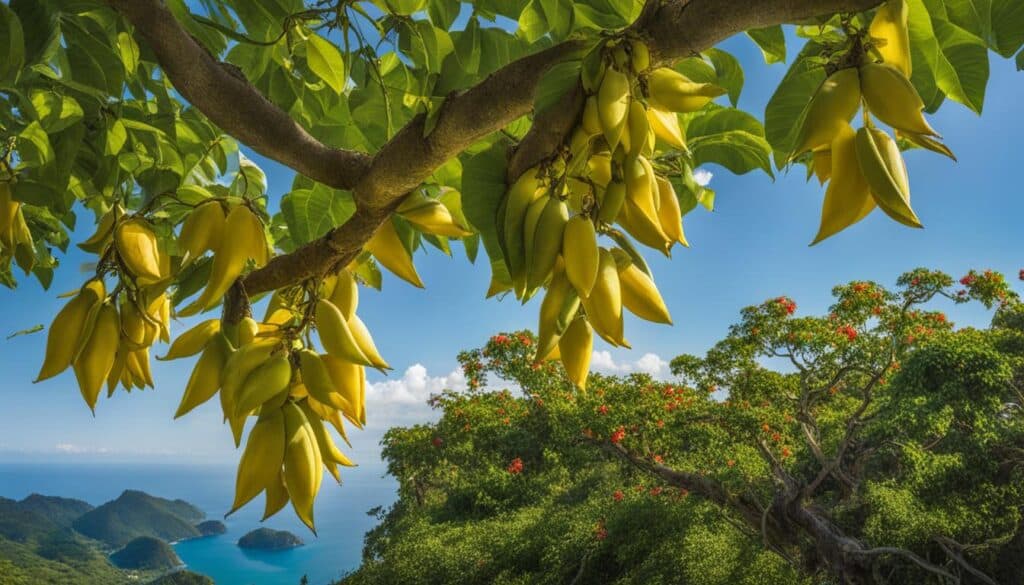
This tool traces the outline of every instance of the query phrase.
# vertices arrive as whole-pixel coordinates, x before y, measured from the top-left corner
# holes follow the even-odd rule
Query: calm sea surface
[[[367,511],[377,506],[387,507],[394,501],[396,484],[391,477],[383,477],[383,468],[379,466],[363,466],[346,472],[343,486],[338,486],[326,475],[315,510],[315,518],[319,536],[313,536],[295,517],[289,506],[262,525],[263,496],[259,497],[225,521],[229,531],[223,535],[176,543],[175,549],[189,569],[212,577],[218,585],[297,585],[304,574],[312,585],[324,585],[359,566],[364,533],[378,523]],[[0,463],[0,496],[19,499],[31,493],[77,498],[98,505],[115,498],[125,489],[138,489],[153,495],[172,499],[181,498],[203,509],[211,519],[220,519],[229,506],[233,495],[234,470],[231,464],[210,465],[53,463]],[[289,530],[305,541],[305,546],[282,552],[242,551],[235,543],[245,533],[260,526]]]

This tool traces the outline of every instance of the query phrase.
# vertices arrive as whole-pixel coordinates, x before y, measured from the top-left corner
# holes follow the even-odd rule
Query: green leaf
[[[230,187],[230,191],[232,194],[244,197],[248,199],[255,199],[263,196],[266,192],[266,177],[263,171],[256,164],[240,153],[239,154],[239,168],[236,176]]]
[[[25,329],[17,331],[6,336],[6,339],[9,340],[17,337],[22,336],[33,334],[44,330],[44,325],[40,324],[35,325],[35,326]]]
[[[299,247],[324,235],[332,228],[343,224],[355,212],[355,204],[349,192],[333,189],[317,183],[312,189],[297,189],[285,195],[280,202],[281,212],[288,227],[293,243]]]
[[[927,100],[928,89],[932,84],[952,99],[968,107],[977,113],[981,112],[989,73],[988,54],[985,45],[980,39],[937,14],[931,13],[922,0],[907,0],[912,54],[914,69],[912,80],[925,91],[926,104],[936,107],[935,99]]]
[[[740,110],[731,108],[716,108],[690,119],[685,130],[694,165],[713,163],[719,164],[736,174],[743,174],[756,169],[764,170],[768,175],[774,177],[771,166],[771,147],[764,137],[764,129],[755,117]]]
[[[516,34],[529,43],[533,43],[548,35],[555,41],[561,40],[568,36],[573,27],[574,17],[573,3],[562,0],[531,0],[519,16],[519,27]]]
[[[758,46],[761,50],[767,64],[771,64],[785,61],[786,55],[786,48],[784,32],[781,26],[774,26],[765,28],[751,29],[745,32]]]
[[[576,88],[579,81],[580,68],[581,62],[577,60],[573,60],[556,64],[552,67],[541,77],[535,94],[534,115],[538,115],[549,108],[558,104],[564,95]]]
[[[56,11],[52,9],[48,3],[37,0],[11,0],[10,7],[18,15],[23,31],[25,55],[24,62],[28,65],[50,61],[60,47],[60,26]]]
[[[731,53],[713,47],[704,53],[714,66],[717,76],[717,84],[727,89],[731,104],[736,107],[744,84],[744,73],[739,62]]]
[[[345,74],[344,61],[341,53],[337,46],[315,33],[306,38],[306,58],[311,71],[321,79],[337,94],[341,94],[345,86]]]
[[[407,16],[422,10],[427,7],[427,0],[386,0],[386,4],[389,10],[393,13],[399,15]]]
[[[1020,71],[1024,70],[1024,48],[1016,55],[1016,62],[1017,70]]]
[[[18,153],[23,165],[27,167],[43,167],[54,159],[54,153],[47,133],[37,121],[33,121],[18,134]]]
[[[0,85],[13,85],[17,79],[22,68],[25,63],[25,47],[24,34],[20,20],[15,12],[4,3],[0,3]]]
[[[48,90],[36,90],[31,93],[30,99],[34,116],[46,132],[51,134],[59,132],[81,120],[84,114],[80,105],[75,99],[69,96],[63,96]]]
[[[489,148],[463,160],[462,193],[462,206],[466,218],[476,231],[480,234],[491,263],[495,280],[506,283],[512,282],[505,264],[501,246],[498,240],[496,221],[498,207],[505,194],[506,188],[506,160],[505,153],[508,146],[506,141],[498,140]]]
[[[821,46],[813,42],[808,42],[793,63],[769,101],[765,113],[765,135],[774,150],[776,166],[782,168],[789,153],[793,150],[799,129],[805,115],[805,110],[812,96],[826,77],[824,67],[812,58],[821,52]]]
[[[991,15],[991,32],[993,39],[992,47],[1001,55],[1008,58],[1024,44],[1024,3],[1019,0],[992,0]],[[1018,54],[1018,63],[1020,58]]]

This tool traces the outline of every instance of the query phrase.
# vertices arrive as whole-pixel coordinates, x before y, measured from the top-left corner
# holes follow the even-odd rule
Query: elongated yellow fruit
[[[310,396],[319,402],[334,408],[355,410],[345,400],[331,376],[324,361],[318,353],[308,349],[304,349],[299,352],[300,368],[304,385]]]
[[[265,502],[264,513],[261,521],[264,521],[276,514],[288,504],[289,500],[289,494],[284,482],[284,473],[282,468],[275,478],[266,486],[265,495]]]
[[[372,362],[361,349],[348,324],[337,307],[325,299],[318,300],[315,315],[316,324],[320,340],[327,353],[361,365],[374,366]]]
[[[418,191],[407,197],[399,207],[397,211],[400,215],[419,229],[424,232],[436,235],[450,237],[464,237],[472,233],[458,224],[446,206],[438,200],[430,198]],[[407,207],[405,203],[411,199],[414,199]]]
[[[813,172],[818,179],[820,184],[823,185],[831,178],[832,164],[831,144],[828,148],[822,148],[814,151],[812,160],[813,166]]]
[[[565,331],[571,320],[576,315],[580,302],[578,295],[567,278],[564,270],[557,268],[541,304],[539,315],[537,351],[537,362],[549,354],[557,344],[560,337]]]
[[[904,0],[888,0],[878,10],[869,27],[869,34],[884,62],[896,67],[908,78],[911,76],[912,70],[908,23],[909,11]]]
[[[245,211],[242,215],[243,227],[245,234],[244,240],[248,247],[247,252],[247,257],[253,261],[256,267],[261,267],[267,264],[269,260],[270,251],[268,245],[263,223],[256,214],[251,211],[247,206],[239,205]]]
[[[112,239],[114,226],[116,221],[125,212],[119,203],[114,206],[114,207],[102,216],[94,234],[84,241],[78,244],[78,247],[84,251],[92,253],[100,253]]]
[[[860,107],[861,101],[861,85],[857,68],[846,68],[835,72],[820,85],[812,97],[798,135],[790,161],[804,153],[830,144],[844,127],[849,123]]]
[[[86,330],[87,320],[91,311],[106,297],[106,291],[102,280],[96,279],[88,282],[58,313],[51,324],[48,336],[44,361],[35,382],[48,379],[62,372],[70,366],[85,340],[83,334]]]
[[[532,255],[530,259],[527,283],[528,289],[533,289],[543,284],[553,269],[561,251],[566,223],[568,222],[568,206],[558,198],[550,197],[537,222],[533,242]]]
[[[631,200],[644,212],[651,221],[656,221],[658,217],[657,185],[653,168],[648,160],[641,156],[626,162],[624,166],[627,196]]]
[[[694,82],[685,76],[670,68],[657,68],[651,72],[648,79],[649,103],[652,107],[663,111],[683,113],[698,111],[709,103],[715,98],[725,94],[727,90],[714,84]]]
[[[225,229],[226,215],[220,201],[209,201],[199,205],[188,215],[183,223],[178,240],[180,250],[186,254],[184,262],[188,263],[203,255],[205,252],[218,249]],[[235,237],[232,233],[229,237]]]
[[[530,204],[525,217],[523,231],[521,238],[523,242],[523,250],[525,258],[525,268],[524,272],[518,279],[514,277],[513,280],[517,289],[521,289],[525,291],[527,288],[528,278],[534,258],[535,238],[539,222],[544,211],[552,198],[545,194]]]
[[[94,411],[99,394],[114,363],[120,335],[118,314],[113,304],[105,303],[99,309],[94,327],[79,356],[75,359],[73,367],[81,393],[90,409]]]
[[[379,352],[373,340],[371,333],[364,323],[357,315],[353,314],[347,323],[357,346],[368,359],[375,368],[382,370],[391,369]]]
[[[218,332],[213,335],[206,344],[192,372],[188,381],[180,403],[173,418],[180,418],[195,408],[211,399],[221,387],[221,374],[231,354],[231,348],[225,337]]]
[[[650,55],[648,47],[642,41],[636,40],[631,40],[629,44],[630,48],[631,65],[635,72],[640,73],[648,69],[650,65]]]
[[[682,226],[682,216],[680,204],[674,188],[668,179],[656,174],[656,181],[658,200],[658,217],[660,226],[667,239],[680,243],[684,246],[689,247]]]
[[[593,331],[586,317],[573,320],[559,340],[557,351],[569,378],[580,390],[585,390],[593,349]]]
[[[611,157],[605,153],[598,153],[590,157],[587,162],[589,173],[589,178],[597,185],[601,187],[607,186],[612,180]]]
[[[595,330],[610,343],[623,346],[627,345],[623,336],[623,321],[621,287],[615,261],[610,252],[604,248],[600,248],[598,277],[589,297],[581,299],[589,321]]]
[[[891,218],[910,227],[923,227],[910,205],[909,179],[903,158],[894,140],[882,130],[876,128],[870,129],[861,127],[857,132],[856,145],[857,156],[861,171],[866,178],[875,202]]]
[[[242,347],[230,354],[221,372],[220,381],[221,388],[220,399],[225,420],[234,417],[235,404],[242,386],[250,374],[258,367],[269,359],[271,354],[280,343],[276,340],[261,340]]]
[[[228,515],[236,511],[277,481],[281,473],[284,460],[286,445],[284,414],[279,408],[268,412],[262,413],[250,432],[237,469],[234,500]]]
[[[0,245],[12,248],[14,244],[13,235],[14,219],[21,204],[12,199],[11,188],[11,182],[4,181],[0,183]]]
[[[924,103],[909,79],[895,66],[884,63],[871,63],[860,67],[860,81],[864,99],[870,112],[884,123],[898,130],[925,135],[938,136],[937,132],[928,124],[923,115]]]
[[[505,198],[506,204],[505,213],[502,223],[504,236],[502,240],[504,253],[506,257],[511,278],[517,289],[521,291],[525,288],[527,264],[526,246],[523,234],[529,207],[543,196],[543,191],[540,186],[537,166],[525,171],[510,187]]]
[[[614,223],[619,216],[622,210],[627,197],[627,188],[625,183],[620,181],[613,181],[608,184],[600,203],[598,214],[598,220],[604,223]]]
[[[656,323],[672,324],[672,320],[664,301],[653,280],[636,265],[631,263],[619,273],[623,306],[638,317]]]
[[[361,415],[363,407],[364,393],[364,368],[358,365],[330,355],[321,355],[321,360],[326,368],[335,389],[341,397],[341,402],[335,406],[340,411],[358,427],[362,428],[363,424]]]
[[[630,80],[625,74],[613,68],[608,68],[604,76],[597,94],[597,102],[599,118],[604,136],[613,153],[622,139],[626,124],[629,107],[630,87]]]
[[[221,320],[216,318],[201,322],[177,337],[171,345],[166,355],[156,358],[162,360],[172,360],[195,355],[204,349],[212,338],[221,331]]]
[[[181,316],[188,316],[208,309],[218,302],[242,273],[250,255],[258,244],[251,241],[253,234],[251,227],[252,212],[243,205],[238,205],[231,210],[225,221],[224,233],[230,235],[223,238],[221,244],[215,253],[207,285],[197,300],[178,312]]]
[[[896,130],[897,136],[905,139],[914,145],[946,156],[956,162],[957,158],[951,149],[943,143],[930,136],[904,131]]]
[[[156,236],[145,220],[139,219],[130,219],[119,224],[116,229],[114,238],[121,260],[132,274],[137,277],[142,277],[155,281],[161,279],[160,261]]]
[[[683,133],[679,123],[677,114],[673,112],[667,112],[652,108],[648,108],[646,112],[647,114],[649,125],[656,137],[668,145],[674,148],[685,151],[687,150]]]
[[[237,337],[237,347],[248,345],[257,339],[260,331],[259,324],[252,317],[244,317],[238,324],[236,333]]]
[[[585,297],[589,295],[597,278],[599,255],[597,241],[597,236],[593,222],[586,215],[577,215],[569,220],[565,227],[563,239],[562,252],[565,262],[565,271],[568,279],[579,295]]]
[[[322,457],[325,462],[330,461],[348,467],[353,467],[357,465],[339,449],[333,440],[318,414],[314,411],[307,401],[302,401],[297,404],[303,412],[312,429],[315,438]]]
[[[313,503],[322,481],[322,458],[311,427],[302,411],[294,404],[287,403],[281,408],[284,414],[286,434],[286,446],[284,460],[284,476],[293,508],[300,519],[315,534]]]
[[[149,352],[148,346],[134,351],[129,355],[134,357],[135,362],[137,363],[141,378],[147,387],[154,388],[154,381],[152,376]]]
[[[819,231],[811,245],[815,244],[856,223],[868,215],[875,205],[866,179],[861,172],[856,153],[856,134],[851,127],[846,126],[832,143],[832,176],[825,195]]]
[[[587,98],[585,102],[580,125],[586,136],[590,137],[602,134],[603,130],[599,114],[598,99],[596,95],[592,95]]]
[[[234,417],[241,417],[260,406],[288,388],[292,373],[291,366],[287,357],[283,352],[272,357],[251,372],[240,387],[234,403]]]
[[[650,125],[647,113],[647,109],[640,101],[634,100],[630,104],[630,108],[628,117],[629,147],[627,154],[634,156],[642,155],[647,156],[652,155],[655,144],[655,135]]]
[[[394,223],[391,219],[386,219],[364,247],[386,268],[400,278],[419,288],[423,288],[424,286],[415,268],[411,253],[406,249],[397,232]]]
[[[627,199],[618,217],[618,223],[631,235],[644,245],[660,251],[667,256],[670,256],[670,251],[673,243],[665,234],[657,217],[652,218],[631,199]]]
[[[359,294],[358,285],[352,272],[346,269],[343,269],[337,273],[335,284],[328,298],[341,312],[343,316],[346,320],[351,319],[355,313],[358,306],[359,298]]]

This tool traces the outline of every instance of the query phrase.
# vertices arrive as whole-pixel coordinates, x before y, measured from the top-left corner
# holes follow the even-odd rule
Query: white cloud
[[[600,372],[612,374],[625,374],[633,372],[646,373],[656,378],[666,378],[669,373],[669,363],[656,354],[648,352],[635,361],[616,361],[608,350],[593,351],[591,362],[592,369]]]
[[[380,382],[370,383],[367,387],[367,404],[407,403],[423,403],[432,395],[447,389],[459,391],[466,389],[466,380],[461,368],[455,369],[446,376],[434,377],[429,376],[426,367],[421,364],[417,363],[408,368],[400,379],[386,379]]]
[[[707,186],[713,178],[713,173],[703,168],[699,168],[695,170],[694,169],[693,174],[694,179],[700,186]]]

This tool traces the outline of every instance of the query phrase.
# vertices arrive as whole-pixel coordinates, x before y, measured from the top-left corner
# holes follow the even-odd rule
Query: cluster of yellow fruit
[[[418,230],[426,234],[445,237],[463,237],[472,234],[453,215],[452,211],[440,200],[429,196],[421,190],[416,190],[406,197],[396,209],[396,213],[411,224]],[[369,252],[386,268],[397,276],[419,288],[424,286],[414,266],[411,253],[402,242],[393,220],[387,219],[378,229],[373,236],[365,245],[365,249]]]
[[[596,67],[583,66],[582,83],[588,94],[580,120],[570,139],[567,158],[529,169],[514,181],[497,209],[497,230],[516,296],[525,302],[543,286],[548,287],[540,309],[538,360],[560,358],[572,382],[585,389],[594,332],[613,345],[629,347],[623,332],[623,306],[641,318],[665,324],[672,321],[644,260],[624,235],[612,226],[616,223],[639,242],[668,255],[675,242],[686,245],[678,197],[670,181],[657,172],[652,162],[659,140],[670,149],[686,150],[677,113],[696,112],[725,91],[714,84],[694,82],[671,68],[651,68],[648,48],[639,40],[611,39],[596,51]],[[598,234],[610,236],[619,246],[608,249],[598,245]]]
[[[175,417],[182,416],[219,393],[223,416],[231,427],[236,446],[240,446],[246,420],[253,415],[258,419],[250,432],[239,465],[231,513],[266,491],[265,518],[277,512],[290,500],[299,518],[314,532],[313,506],[324,467],[340,482],[339,466],[355,465],[339,450],[324,423],[330,423],[348,443],[342,417],[361,428],[365,423],[366,366],[388,368],[361,319],[355,313],[358,303],[358,284],[349,269],[326,278],[311,297],[301,288],[274,294],[262,324],[247,316],[238,324],[226,328],[217,318],[202,322],[177,338],[163,359],[176,359],[202,353],[191,375]],[[311,350],[309,337],[302,339],[312,315],[325,354]]]
[[[105,261],[116,263],[134,277],[128,285],[124,283],[108,295],[102,276],[89,280],[58,313],[50,327],[44,361],[36,381],[47,380],[72,366],[82,396],[93,411],[104,383],[110,396],[119,384],[126,390],[153,386],[150,361],[150,348],[157,340],[170,341],[171,303],[166,291],[170,276],[169,257],[157,246],[157,239],[145,220],[138,218],[127,218],[117,206],[103,217],[97,232],[80,245],[83,249],[102,251]]]
[[[871,116],[894,129],[897,135],[916,145],[953,157],[952,151],[936,139],[938,135],[923,117],[924,103],[909,79],[911,68],[906,6],[902,0],[891,0],[878,10],[869,28],[868,55],[872,48],[882,60],[839,69],[831,74],[816,91],[808,107],[791,160],[811,151],[813,169],[821,184],[828,182],[820,227],[812,245],[863,219],[877,206],[898,222],[913,227],[923,227],[911,207],[908,174],[898,146],[893,137],[873,124]],[[855,131],[849,123],[863,104],[865,125]]]
[[[12,256],[27,275],[31,271],[35,261],[35,249],[32,236],[24,216],[22,203],[12,200],[11,186],[10,182],[0,182],[0,264],[6,265]]]

